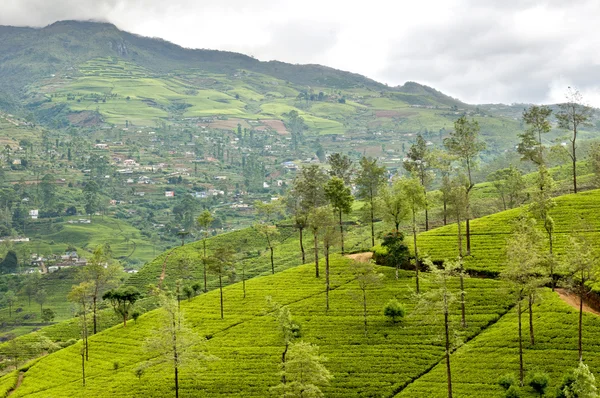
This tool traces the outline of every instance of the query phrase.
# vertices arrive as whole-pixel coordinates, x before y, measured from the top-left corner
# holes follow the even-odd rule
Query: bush
[[[512,386],[516,384],[517,381],[515,376],[512,374],[506,374],[502,376],[501,376],[499,380],[498,379],[498,384],[507,390]]]
[[[385,306],[383,311],[385,316],[389,319],[394,323],[399,322],[405,315],[405,308],[395,299],[391,299]]]
[[[521,392],[517,386],[513,385],[511,385],[507,390],[505,394],[505,397],[508,398],[520,398],[521,396]]]
[[[550,378],[548,374],[543,372],[536,372],[528,379],[527,384],[535,390],[541,396],[543,396],[550,382]]]

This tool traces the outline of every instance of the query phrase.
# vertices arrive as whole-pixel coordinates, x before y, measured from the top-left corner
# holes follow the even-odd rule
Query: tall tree
[[[533,105],[524,111],[522,117],[527,127],[525,131],[519,135],[521,140],[517,147],[517,151],[522,155],[522,160],[528,160],[539,166],[545,163],[544,158],[544,147],[542,141],[542,135],[549,133],[551,129],[551,125],[549,121],[552,111],[549,107]]]
[[[87,265],[82,267],[79,272],[78,279],[83,282],[90,282],[93,286],[92,295],[92,308],[93,334],[97,334],[97,305],[99,300],[105,291],[117,285],[121,274],[122,270],[119,264],[111,260],[107,253],[106,246],[98,246],[94,251],[92,256]]]
[[[281,213],[281,207],[278,201],[267,203],[256,201],[255,204],[255,208],[257,212],[257,215],[261,222],[254,225],[254,229],[262,236],[266,239],[268,248],[270,252],[270,261],[273,275],[275,273],[274,268],[274,246],[277,244],[276,239],[280,232],[277,229],[276,221],[279,217]]]
[[[356,261],[352,263],[352,271],[360,291],[360,301],[362,302],[363,312],[363,324],[365,337],[367,337],[368,331],[368,309],[367,292],[380,285],[383,275],[384,274],[378,273],[374,265],[369,262],[358,262]]]
[[[548,239],[549,251],[547,262],[550,268],[551,287],[554,291],[555,284],[554,259],[553,247],[554,235],[553,237],[555,223],[550,213],[555,206],[555,202],[551,195],[554,184],[554,182],[545,165],[542,164],[539,168],[536,180],[537,189],[532,196],[532,202],[529,207],[529,211],[537,220],[541,221]]]
[[[374,216],[376,207],[375,203],[381,186],[385,181],[385,167],[378,166],[376,158],[374,159],[363,157],[360,161],[360,169],[355,181],[358,189],[358,198],[363,200],[368,203],[370,213],[371,235],[371,241],[373,247],[375,245]]]
[[[217,358],[206,353],[206,339],[199,336],[190,328],[188,327],[183,314],[179,309],[175,299],[162,292],[159,297],[161,304],[160,314],[162,318],[161,322],[156,323],[160,325],[144,343],[145,350],[152,355],[153,359],[141,366],[146,367],[154,364],[163,363],[171,363],[174,377],[175,398],[179,398],[179,373],[181,369],[191,365],[197,366],[208,361],[214,360]]]
[[[13,290],[9,290],[5,292],[4,292],[2,301],[8,306],[9,310],[9,318],[12,318],[12,308],[15,303],[17,299],[17,297]]]
[[[590,149],[589,156],[589,162],[591,166],[592,170],[594,174],[594,184],[596,187],[600,187],[600,143],[593,143]]]
[[[385,260],[387,265],[395,267],[395,279],[399,280],[399,269],[401,264],[409,259],[410,256],[408,247],[404,242],[404,235],[396,230],[391,233],[389,233],[384,236],[381,246],[386,248],[387,254]]]
[[[487,176],[487,180],[491,182],[498,193],[501,201],[503,210],[511,209],[522,204],[525,200],[525,196],[523,192],[526,186],[522,173],[515,167],[512,164],[509,168],[499,169]]]
[[[319,347],[313,344],[300,341],[299,342],[290,343],[289,358],[281,372],[286,381],[270,389],[274,393],[279,397],[300,398],[315,398],[324,397],[320,387],[327,384],[333,377],[323,364],[327,359],[319,353]]]
[[[208,260],[208,271],[217,276],[219,280],[220,300],[220,313],[221,319],[224,319],[224,308],[223,285],[223,278],[227,277],[231,280],[233,280],[235,276],[234,259],[234,254],[231,248],[225,247],[222,246],[216,249],[213,254]]]
[[[45,289],[41,288],[36,293],[34,299],[40,306],[40,315],[43,316],[43,305],[46,303],[47,299],[47,293]]]
[[[467,255],[471,254],[470,227],[470,194],[474,186],[472,175],[473,168],[476,166],[477,155],[487,147],[484,142],[479,141],[480,127],[478,122],[474,120],[468,121],[466,117],[462,115],[454,124],[454,131],[450,133],[450,136],[444,140],[444,144],[450,154],[456,157],[462,161],[466,170],[466,174],[468,178],[468,184],[466,192],[466,233]]]
[[[310,211],[308,220],[309,226],[313,233],[314,248],[315,264],[315,272],[317,279],[319,276],[319,236],[324,232],[325,228],[330,227],[329,222],[331,218],[332,211],[330,206],[323,206],[314,208]]]
[[[336,224],[331,206],[327,206],[323,213],[323,217],[320,222],[322,226],[322,235],[324,254],[325,261],[326,289],[326,310],[329,311],[329,303],[331,286],[330,285],[330,249],[338,241],[338,236],[336,232]]]
[[[569,87],[566,97],[567,102],[559,105],[560,110],[556,115],[559,127],[563,129],[570,130],[572,134],[570,139],[571,145],[570,151],[567,151],[572,162],[572,171],[573,187],[574,193],[578,193],[577,186],[577,146],[576,141],[578,137],[579,129],[587,125],[593,113],[593,109],[584,103],[582,93]]]
[[[409,208],[406,202],[406,198],[403,191],[403,181],[395,178],[391,186],[383,185],[380,190],[379,199],[380,202],[379,207],[383,217],[384,221],[389,222],[394,224],[394,230],[399,234],[399,224],[408,216]]]
[[[202,241],[203,247],[203,271],[204,291],[206,294],[207,290],[207,267],[206,260],[207,262],[206,241],[209,234],[209,230],[214,220],[214,218],[209,210],[204,210],[198,217],[196,221],[199,226],[202,230],[203,237]]]
[[[506,246],[506,261],[504,270],[501,274],[502,278],[510,283],[515,296],[518,319],[519,361],[519,377],[521,388],[524,383],[523,347],[522,328],[522,301],[535,291],[544,281],[538,276],[544,274],[540,267],[542,257],[541,255],[540,240],[535,227],[535,220],[525,217],[520,217],[515,225],[515,231],[508,240]],[[529,329],[533,329],[532,322]]]
[[[303,242],[303,232],[308,226],[308,214],[302,203],[302,197],[297,194],[296,188],[294,185],[285,199],[287,212],[291,215],[293,224],[299,233],[299,243],[301,252],[302,264],[306,262],[304,245]]]
[[[278,327],[280,331],[284,346],[284,349],[281,356],[282,380],[282,384],[286,384],[285,366],[287,353],[290,345],[294,339],[300,337],[300,327],[293,319],[291,312],[287,306],[283,306],[273,301],[270,296],[267,299],[268,310],[276,320]]]
[[[294,181],[294,185],[290,194],[295,196],[297,209],[295,213],[296,226],[304,225],[301,229],[299,226],[300,236],[302,239],[302,232],[304,227],[308,225],[308,215],[316,208],[325,205],[327,201],[324,188],[328,178],[327,174],[317,165],[312,165],[307,167],[303,167],[301,171]],[[301,242],[301,248],[304,262],[304,249]]]
[[[84,205],[86,213],[90,216],[90,221],[92,218],[94,213],[99,210],[100,206],[100,187],[95,181],[91,180],[86,183],[83,189],[83,194],[85,203]]]
[[[416,142],[412,145],[407,154],[406,159],[403,163],[404,168],[419,180],[425,193],[425,230],[429,231],[429,218],[428,213],[427,190],[428,186],[431,182],[432,178],[431,169],[432,165],[431,152],[428,148],[425,140],[420,133],[417,136]]]
[[[345,185],[344,180],[334,175],[325,185],[325,196],[329,201],[333,209],[338,216],[339,227],[341,243],[341,251],[344,255],[344,238],[343,219],[343,215],[351,212],[354,199],[351,193],[351,189]]]
[[[597,257],[592,245],[579,236],[570,236],[568,242],[564,259],[564,271],[568,285],[579,297],[579,312],[578,335],[578,346],[579,360],[582,361],[583,355],[582,337],[583,321],[583,303],[588,291],[587,283],[596,280],[598,274]]]
[[[420,264],[417,237],[418,226],[416,217],[418,212],[424,208],[426,200],[425,198],[425,194],[417,178],[404,178],[400,180],[401,190],[403,192],[406,199],[406,203],[410,212],[413,237],[413,244],[415,264],[416,280],[416,291],[418,295],[420,293],[419,278],[419,272]]]
[[[329,175],[332,177],[337,177],[343,180],[344,184],[349,185],[352,179],[352,175],[354,171],[353,167],[353,163],[351,159],[346,155],[342,155],[341,153],[334,153],[329,156],[328,161],[330,166]]]
[[[457,175],[450,183],[449,201],[451,212],[454,214],[457,226],[457,234],[458,256],[460,288],[461,320],[462,326],[466,327],[465,291],[464,286],[464,277],[465,277],[463,264],[463,244],[462,221],[466,213],[466,200],[467,200],[465,192],[469,183],[465,183],[466,179],[463,175]]]
[[[450,313],[453,304],[456,300],[456,295],[452,291],[450,285],[452,278],[456,276],[460,271],[459,261],[446,261],[439,267],[435,266],[429,259],[424,260],[433,273],[434,284],[435,288],[429,290],[420,297],[419,307],[432,309],[437,313],[441,313],[443,316],[444,327],[445,357],[447,380],[447,394],[448,398],[452,398],[453,394],[451,371],[451,351],[457,345],[451,322]]]
[[[110,302],[115,313],[122,317],[123,321],[123,326],[126,327],[127,321],[131,314],[135,304],[141,297],[141,293],[133,286],[127,286],[109,290],[102,295],[102,299]]]
[[[81,310],[80,323],[83,346],[86,360],[89,360],[88,323],[87,315],[90,308],[93,289],[94,287],[92,283],[88,282],[81,282],[80,284],[72,286],[71,290],[68,296],[68,300],[79,306]],[[85,369],[82,370],[85,374]]]

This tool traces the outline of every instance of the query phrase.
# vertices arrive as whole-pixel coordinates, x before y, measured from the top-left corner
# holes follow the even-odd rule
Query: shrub
[[[499,380],[498,379],[498,384],[507,390],[512,386],[516,384],[516,377],[512,374],[506,374],[502,376],[501,376]]]
[[[536,372],[528,379],[527,384],[535,390],[540,396],[544,395],[550,381],[550,378],[548,374],[543,372]]]
[[[405,309],[396,299],[392,299],[386,304],[383,311],[385,316],[389,319],[394,323],[399,322],[405,315]]]
[[[505,394],[505,398],[520,398],[521,396],[521,392],[517,386],[515,385],[511,385],[507,390]]]

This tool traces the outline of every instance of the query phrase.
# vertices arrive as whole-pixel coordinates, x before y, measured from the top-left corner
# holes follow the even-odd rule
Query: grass
[[[440,360],[443,352],[437,320],[426,314],[415,313],[398,326],[387,323],[380,309],[393,296],[405,303],[410,314],[413,309],[412,290],[414,283],[411,273],[403,273],[399,281],[394,280],[392,269],[381,268],[386,275],[383,286],[369,292],[369,335],[364,337],[361,319],[361,303],[355,299],[359,292],[350,272],[348,261],[337,258],[332,263],[332,279],[335,289],[331,295],[331,310],[327,313],[324,308],[323,279],[315,279],[313,266],[309,264],[248,281],[248,297],[243,300],[240,283],[225,288],[225,320],[219,320],[218,291],[210,292],[182,305],[190,323],[199,334],[212,336],[207,344],[210,353],[221,358],[202,371],[189,369],[182,372],[181,396],[230,396],[261,397],[267,395],[268,387],[278,383],[277,366],[282,348],[274,319],[264,314],[265,296],[272,296],[275,301],[289,306],[296,319],[302,324],[303,339],[317,344],[329,359],[327,365],[335,378],[323,392],[330,397],[389,396],[404,384],[417,377]],[[165,396],[171,394],[170,372],[166,366],[152,366],[140,381],[136,379],[132,369],[147,358],[140,344],[151,334],[157,320],[156,313],[150,312],[126,328],[116,326],[91,338],[87,385],[84,391],[80,388],[79,345],[72,346],[41,359],[28,369],[22,385],[14,392],[13,397],[69,396]],[[471,324],[464,334],[471,338],[508,309],[505,295],[498,294],[501,283],[491,280],[469,279],[466,284],[473,297],[468,303]],[[458,323],[459,311],[453,308],[452,321]],[[0,380],[3,386],[14,375],[9,375]],[[423,284],[426,289],[432,286],[425,276]],[[115,362],[120,363],[117,371],[112,367]]]

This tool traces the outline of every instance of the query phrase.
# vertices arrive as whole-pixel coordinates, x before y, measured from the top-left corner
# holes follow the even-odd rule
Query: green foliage
[[[406,311],[404,307],[396,299],[392,299],[384,306],[383,311],[384,315],[389,319],[390,319],[392,323],[396,323],[400,321],[404,318]]]
[[[131,314],[134,304],[141,298],[141,294],[134,286],[127,286],[109,290],[102,295],[102,299],[110,302],[115,312],[122,317],[124,327],[126,325],[127,320]]]
[[[42,315],[41,317],[43,322],[46,323],[52,322],[55,318],[56,314],[55,313],[52,309],[48,308],[46,308],[42,310]]]
[[[590,371],[587,365],[580,361],[578,367],[573,372],[572,383],[564,387],[563,391],[566,398],[594,398],[598,397],[596,382],[594,375]]]
[[[515,385],[511,385],[506,391],[504,397],[507,398],[520,398],[522,395],[521,390]]]
[[[514,374],[510,373],[502,376],[498,379],[498,384],[502,387],[507,390],[512,386],[517,384],[517,379]]]
[[[526,380],[526,384],[533,388],[541,397],[545,394],[547,388],[550,382],[550,377],[547,373],[543,372],[535,372]]]

